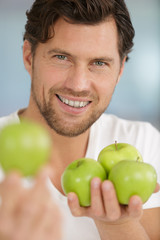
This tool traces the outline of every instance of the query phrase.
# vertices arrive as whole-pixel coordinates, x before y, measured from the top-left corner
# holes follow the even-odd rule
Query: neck
[[[34,105],[30,104],[28,108],[23,110],[19,111],[19,115],[20,119],[22,118],[26,118],[30,120],[35,121],[42,125],[49,133],[51,137],[52,143],[52,150],[51,159],[49,163],[50,166],[53,172],[53,177],[51,180],[57,189],[58,189],[62,194],[63,192],[60,179],[63,172],[67,166],[69,164],[73,161],[77,159],[85,157],[86,152],[88,144],[89,134],[89,130],[88,130],[84,133],[76,137],[68,137],[62,136],[58,134],[52,129],[49,126],[39,111]]]
[[[19,117],[22,118],[26,118],[30,120],[35,121],[42,125],[49,133],[52,139],[53,151],[51,158],[51,164],[56,165],[63,166],[63,167],[67,165],[71,162],[79,158],[85,157],[86,152],[88,144],[89,134],[89,130],[78,136],[74,137],[68,137],[57,134],[54,130],[50,128],[46,121],[41,114],[38,109],[32,108],[30,105],[29,107],[23,110],[19,111]]]

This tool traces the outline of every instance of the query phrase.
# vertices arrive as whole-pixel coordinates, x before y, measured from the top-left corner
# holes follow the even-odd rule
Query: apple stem
[[[118,150],[117,147],[117,141],[115,141],[115,149]]]
[[[77,163],[77,167],[79,167],[81,165],[81,161],[78,161]]]

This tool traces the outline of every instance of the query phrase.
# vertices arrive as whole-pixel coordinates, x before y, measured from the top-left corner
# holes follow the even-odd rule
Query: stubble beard
[[[76,93],[69,89],[59,89],[59,90],[52,88],[49,91],[49,98],[48,103],[45,99],[44,92],[43,93],[43,99],[41,102],[38,98],[36,92],[36,88],[34,85],[34,78],[32,82],[31,91],[32,97],[37,106],[40,113],[45,120],[49,127],[57,133],[57,134],[68,137],[75,137],[83,133],[89,129],[93,124],[101,115],[105,110],[106,110],[107,106],[102,107],[104,108],[98,109],[98,100],[99,100],[97,96],[92,96],[93,100],[92,104],[94,105],[90,108],[92,108],[92,112],[91,109],[88,115],[87,113],[86,116],[80,121],[76,121],[76,117],[77,116],[73,117],[73,124],[71,121],[67,122],[64,117],[57,114],[52,104],[53,102],[53,98],[55,97],[55,93],[67,93],[71,94],[75,97],[86,97],[87,93],[83,92],[84,93]]]

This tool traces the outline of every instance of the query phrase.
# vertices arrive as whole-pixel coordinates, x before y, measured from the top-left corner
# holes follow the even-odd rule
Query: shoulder
[[[94,127],[95,127],[95,129],[99,130],[101,135],[107,135],[105,134],[116,137],[118,138],[114,140],[124,141],[128,141],[131,139],[135,141],[136,140],[137,142],[137,136],[140,140],[140,138],[144,138],[147,135],[151,137],[152,136],[156,136],[154,137],[160,138],[160,134],[159,131],[148,122],[136,121],[132,121],[120,118],[114,115],[102,114],[102,115],[97,121]]]
[[[0,117],[0,130],[7,125],[15,122],[19,122],[18,111],[15,112],[7,116]]]
[[[14,122],[18,122],[19,121],[18,112],[19,111],[15,112],[7,116],[0,117],[0,133],[2,129],[6,126]],[[0,182],[3,180],[4,176],[4,174],[0,166]]]
[[[115,129],[113,130],[122,131],[125,133],[128,133],[133,130],[138,130],[142,129],[154,131],[158,132],[158,130],[153,127],[149,122],[137,121],[133,121],[120,118],[114,115],[108,114],[102,114],[100,118],[97,121],[97,125],[100,125],[107,128],[109,127]]]
[[[92,127],[91,131],[92,139],[93,137],[95,142],[96,141],[95,145],[98,145],[98,151],[99,151],[106,146],[115,142],[115,141],[120,142],[128,143],[131,144],[136,147],[140,151],[143,156],[143,157],[146,162],[155,161],[154,159],[158,159],[158,154],[160,154],[160,147],[159,149],[160,143],[160,132],[149,123],[148,122],[134,121],[125,120],[113,115],[107,114],[102,114],[102,115]]]

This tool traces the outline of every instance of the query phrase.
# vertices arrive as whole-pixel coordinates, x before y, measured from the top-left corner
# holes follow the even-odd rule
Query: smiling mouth
[[[81,108],[85,107],[92,102],[88,101],[75,101],[68,99],[56,94],[56,95],[60,101],[67,105],[71,107],[77,108]]]

